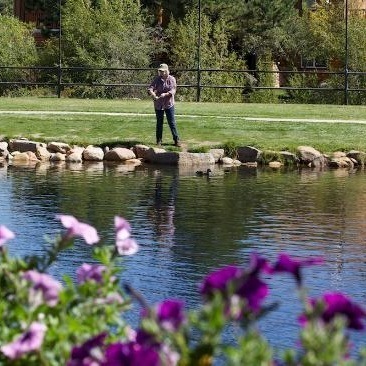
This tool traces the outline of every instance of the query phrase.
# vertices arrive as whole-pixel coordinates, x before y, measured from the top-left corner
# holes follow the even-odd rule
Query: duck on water
[[[206,171],[201,171],[203,170],[196,171],[196,175],[199,176],[206,176],[208,177],[212,175],[211,173],[212,173],[211,169],[208,168]]]

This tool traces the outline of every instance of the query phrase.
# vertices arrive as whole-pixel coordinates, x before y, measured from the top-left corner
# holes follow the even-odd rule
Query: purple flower
[[[116,246],[117,250],[120,255],[131,255],[135,254],[138,250],[138,245],[136,241],[130,237],[131,227],[127,220],[119,216],[115,216],[114,220],[116,235]]]
[[[104,345],[104,341],[107,335],[106,333],[102,333],[90,339],[85,342],[80,346],[74,346],[71,352],[71,359],[67,362],[67,366],[97,366],[102,365],[104,359],[103,354],[101,349]]]
[[[237,290],[236,292],[240,297],[245,299],[250,310],[257,312],[260,310],[262,303],[267,296],[269,292],[267,284],[254,275],[250,275],[242,284]]]
[[[201,286],[200,291],[202,295],[208,296],[212,295],[216,291],[226,294],[228,290],[229,285],[235,280],[237,280],[241,278],[244,272],[238,267],[231,265],[215,271],[208,275],[204,280]]]
[[[87,244],[92,245],[100,241],[100,239],[96,230],[93,226],[80,222],[74,217],[70,215],[57,215],[56,217],[60,220],[63,226],[68,230],[65,238],[72,238],[76,236],[79,236],[83,238]]]
[[[30,294],[31,299],[36,305],[40,305],[40,294],[44,302],[50,306],[54,306],[58,303],[59,292],[61,291],[62,287],[61,283],[54,279],[50,276],[46,274],[37,272],[36,270],[31,270],[24,272],[22,277],[33,284]]]
[[[33,322],[27,331],[14,341],[1,347],[1,351],[10,359],[18,359],[23,355],[30,352],[38,350],[41,346],[43,342],[44,336],[47,328],[44,324],[37,322]]]
[[[338,316],[342,316],[346,318],[347,323],[347,327],[351,329],[361,330],[365,328],[362,318],[366,318],[366,311],[361,307],[355,303],[351,301],[348,297],[343,294],[338,292],[332,293],[326,293],[319,299],[312,299],[311,304],[313,308],[319,303],[322,303],[324,308],[320,316],[322,320],[326,323],[331,322],[334,318]],[[300,323],[306,323],[308,319],[305,314],[300,317]]]
[[[156,310],[156,314],[161,327],[168,331],[173,331],[177,330],[181,326],[185,319],[185,316],[183,311],[184,303],[181,301],[172,299],[170,300],[166,300],[157,305]]]
[[[248,309],[255,312],[259,311],[262,303],[269,292],[267,284],[262,281],[259,277],[262,272],[269,272],[270,268],[267,261],[263,258],[255,254],[252,254],[249,269],[245,271],[235,266],[228,266],[212,273],[206,277],[201,287],[201,293],[206,297],[210,297],[215,292],[221,292],[225,297],[230,296],[237,296],[246,301]]]
[[[135,340],[134,341],[139,344],[141,345],[145,345],[147,347],[152,347],[155,349],[159,349],[161,345],[159,341],[157,341],[155,336],[149,332],[143,329],[139,328],[136,332]]]
[[[106,360],[103,364],[103,366],[122,366],[126,365],[131,366],[156,366],[160,365],[160,361],[158,351],[151,347],[134,342],[130,342],[128,343],[120,343],[112,344],[106,349],[105,356]]]
[[[14,238],[15,236],[15,234],[5,226],[4,225],[0,225],[0,248],[9,240]]]
[[[285,272],[293,274],[299,286],[302,281],[301,275],[301,271],[300,273],[302,267],[307,266],[315,265],[323,263],[323,259],[318,257],[319,258],[299,259],[293,259],[287,254],[284,253],[279,255],[279,257],[272,269],[272,272],[276,273],[277,272]]]
[[[77,279],[79,284],[89,281],[94,281],[98,283],[101,283],[103,278],[103,273],[106,269],[106,267],[102,265],[95,264],[91,265],[86,263],[83,263],[77,270]]]

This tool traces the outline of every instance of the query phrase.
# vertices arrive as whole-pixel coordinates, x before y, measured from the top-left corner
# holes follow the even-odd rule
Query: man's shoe
[[[182,146],[180,142],[178,141],[176,141],[175,144],[176,147],[181,147]]]
[[[162,146],[162,142],[161,141],[157,141],[156,145],[159,147]]]

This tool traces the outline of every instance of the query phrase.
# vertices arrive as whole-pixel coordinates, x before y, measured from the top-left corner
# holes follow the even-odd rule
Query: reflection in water
[[[121,280],[128,282],[145,296],[148,302],[153,303],[171,297],[184,299],[188,308],[195,307],[200,300],[197,291],[198,284],[210,270],[229,264],[246,265],[250,253],[255,251],[272,260],[281,252],[303,257],[322,256],[326,259],[324,265],[305,269],[305,283],[313,297],[327,291],[342,291],[361,303],[366,305],[366,252],[365,248],[366,226],[366,187],[365,172],[303,170],[282,172],[265,169],[236,168],[228,172],[216,167],[210,180],[195,176],[197,167],[189,168],[143,166],[139,167],[100,163],[77,165],[71,170],[66,163],[29,166],[0,166],[0,224],[5,224],[17,234],[17,239],[10,243],[10,250],[14,255],[43,254],[43,234],[53,236],[62,228],[54,216],[59,213],[67,213],[95,226],[106,243],[114,243],[113,215],[123,216],[131,222],[134,237],[138,240],[141,249],[137,256],[125,258]],[[260,327],[275,346],[281,348],[296,345],[297,317],[300,309],[293,280],[284,275],[270,281],[271,296],[269,301],[280,301],[280,309],[269,315]],[[73,249],[62,254],[51,271],[60,277],[64,274],[74,275],[76,269],[82,262],[91,262],[90,249],[79,241]],[[351,334],[356,347],[364,343],[361,334]]]
[[[174,225],[175,203],[177,197],[179,180],[176,172],[174,172],[172,176],[166,175],[165,177],[160,170],[155,170],[153,174],[155,181],[155,187],[153,203],[148,210],[148,218],[151,222],[155,233],[154,238],[159,244],[170,247],[174,244],[175,224]]]

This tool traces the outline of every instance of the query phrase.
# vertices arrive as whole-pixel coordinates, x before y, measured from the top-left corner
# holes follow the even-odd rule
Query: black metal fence
[[[364,80],[360,85],[366,85],[366,72],[357,72],[345,70],[338,72],[332,72],[322,69],[302,70],[304,71],[284,70],[273,71],[265,70],[239,70],[207,69],[196,67],[198,68],[172,70],[172,74],[182,75],[187,72],[194,76],[194,82],[187,83],[177,78],[179,89],[194,89],[196,101],[200,101],[203,93],[206,89],[236,90],[241,94],[246,91],[267,90],[274,90],[286,92],[315,91],[320,93],[331,92],[343,93],[343,103],[348,104],[349,97],[355,92],[366,97],[366,88],[355,85],[350,81],[353,77]],[[84,87],[97,88],[123,88],[135,91],[131,97],[144,95],[148,83],[157,70],[149,68],[93,68],[71,67],[22,67],[0,66],[0,77],[0,86],[25,87],[41,87],[48,88],[60,98],[66,88]],[[315,77],[320,75],[325,80],[332,76],[338,77],[338,86],[327,86],[326,82],[320,86],[313,87],[282,85],[217,85],[204,82],[204,74],[227,73],[254,75],[259,76],[271,73],[281,79],[287,79],[291,76],[296,75]],[[72,75],[90,72],[94,75],[107,75],[106,80],[108,80],[108,74],[122,72],[129,75],[119,82],[98,82],[93,80],[89,81],[75,81]],[[6,81],[6,74],[12,71],[17,71],[17,80]],[[101,79],[96,76],[96,80]]]
[[[332,72],[322,68],[316,68],[297,70],[255,70],[238,70],[206,69],[201,67],[200,51],[201,41],[201,0],[197,0],[198,36],[196,43],[197,51],[197,67],[188,69],[172,70],[172,73],[176,75],[180,91],[189,90],[189,98],[200,102],[206,90],[212,90],[235,93],[243,95],[262,90],[281,92],[284,99],[290,94],[312,92],[320,96],[335,92],[338,96],[337,101],[344,104],[349,104],[349,99],[354,104],[360,104],[366,100],[366,72],[349,70],[348,13],[348,0],[344,0],[345,20],[345,31],[344,38],[345,50],[344,69],[337,72]],[[156,70],[149,68],[101,68],[63,67],[62,52],[62,24],[61,11],[59,12],[59,18],[58,65],[53,67],[22,67],[0,66],[0,90],[6,88],[32,88],[40,87],[47,88],[59,97],[66,95],[65,90],[75,88],[109,88],[109,94],[114,95],[110,91],[114,89],[124,90],[126,96],[133,97],[146,95],[146,87]],[[206,75],[224,73],[247,76],[249,80],[254,74],[259,81],[269,74],[280,79],[281,83],[246,82],[244,77],[230,78],[238,80],[238,84],[228,85],[221,82],[219,86],[210,80],[215,80]],[[289,83],[288,80],[296,76],[304,78],[323,79],[323,83]],[[58,6],[60,10],[62,0],[58,0]],[[334,79],[331,84],[326,81],[332,78]],[[77,77],[81,75],[85,77]]]

